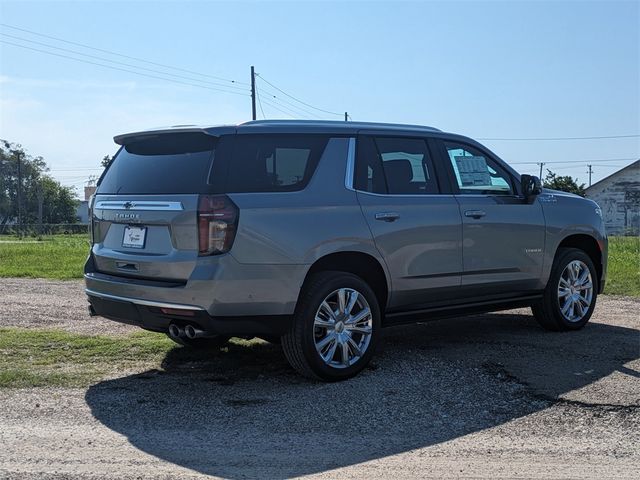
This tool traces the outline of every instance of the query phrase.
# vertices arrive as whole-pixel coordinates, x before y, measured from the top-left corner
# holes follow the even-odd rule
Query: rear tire
[[[219,348],[225,345],[228,341],[230,337],[224,336],[219,336],[203,338],[199,338],[191,339],[184,337],[175,338],[167,333],[168,338],[169,338],[173,341],[179,345],[190,348],[199,349],[214,349]]]
[[[381,325],[381,314],[377,299],[372,289],[363,279],[350,273],[335,271],[325,271],[312,276],[303,287],[290,330],[282,338],[282,346],[286,357],[293,368],[306,377],[326,381],[339,381],[353,377],[365,368],[372,358],[379,340]]]
[[[532,311],[536,319],[543,328],[553,331],[563,331],[578,330],[584,327],[589,320],[595,308],[598,289],[598,283],[597,272],[591,259],[584,251],[574,248],[560,248],[557,253],[548,283],[541,301],[532,306]]]

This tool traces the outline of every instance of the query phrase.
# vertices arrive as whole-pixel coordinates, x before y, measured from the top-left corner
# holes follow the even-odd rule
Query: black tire
[[[381,316],[379,304],[375,294],[368,284],[358,276],[349,273],[336,271],[326,271],[317,273],[306,282],[301,293],[290,329],[282,338],[282,345],[285,356],[292,367],[307,378],[326,381],[341,381],[355,376],[367,366],[375,352],[380,337],[381,323]],[[370,335],[365,351],[350,365],[337,367],[326,363],[316,349],[316,340],[318,333],[318,327],[314,325],[316,314],[324,300],[341,289],[352,289],[362,296],[368,305],[370,312]],[[337,351],[338,343],[336,339],[336,356],[342,359],[343,351]],[[349,346],[346,350],[355,355],[355,351]],[[354,338],[362,340],[364,336],[359,337],[357,331]],[[361,308],[361,312],[366,309],[358,304],[357,308]],[[334,332],[339,332],[339,327],[335,328]],[[346,331],[346,327],[340,331]]]
[[[175,338],[167,333],[167,336],[173,341],[179,345],[190,348],[199,349],[211,349],[211,350],[219,348],[225,345],[228,341],[230,337],[224,336],[219,336],[203,338],[199,338],[191,339],[184,337]]]
[[[548,282],[544,292],[542,300],[531,307],[535,318],[543,328],[553,331],[562,331],[579,330],[587,324],[595,308],[598,289],[598,282],[597,271],[591,259],[584,251],[574,248],[561,248],[557,252]],[[588,269],[591,277],[592,291],[591,301],[583,316],[576,320],[570,321],[562,312],[559,294],[559,288],[561,276],[569,264],[575,261],[582,262]]]

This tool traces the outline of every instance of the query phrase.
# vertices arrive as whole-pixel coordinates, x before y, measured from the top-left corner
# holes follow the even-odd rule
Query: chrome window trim
[[[389,197],[398,198],[396,197],[413,198],[424,198],[435,197],[442,198],[446,197],[448,198],[455,197],[455,195],[450,193],[432,194],[381,194],[359,190],[353,190],[360,194],[387,198]]]
[[[345,178],[345,186],[348,190],[355,191],[354,186],[355,162],[355,151],[356,139],[352,136],[349,140],[347,156],[347,160]]]
[[[524,198],[523,196],[515,194],[502,195],[498,194],[470,194],[458,193],[454,193],[455,196],[460,197],[484,198],[511,198],[523,200]]]
[[[139,305],[163,308],[167,308],[185,310],[194,310],[203,311],[204,309],[198,306],[178,304],[151,301],[133,298],[102,293],[86,288],[85,293],[90,296],[94,296],[102,298],[124,302],[127,302]]]
[[[151,201],[113,201],[103,200],[95,203],[94,208],[96,210],[135,210],[142,211],[140,210],[151,211],[182,211],[184,208],[181,202]]]

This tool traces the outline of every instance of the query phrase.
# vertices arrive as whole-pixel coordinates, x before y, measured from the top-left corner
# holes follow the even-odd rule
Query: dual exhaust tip
[[[192,340],[198,338],[206,337],[211,335],[204,331],[189,324],[183,327],[177,324],[173,323],[169,325],[169,335],[173,338],[186,338]]]

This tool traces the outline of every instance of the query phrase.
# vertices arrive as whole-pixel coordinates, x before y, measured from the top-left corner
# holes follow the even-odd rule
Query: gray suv
[[[600,210],[594,202],[571,194],[542,189],[538,177],[521,175],[475,140],[427,127],[371,123],[311,121],[254,121],[235,126],[196,127],[184,126],[118,135],[114,141],[122,147],[100,179],[91,207],[91,251],[84,270],[90,313],[168,335],[179,344],[196,347],[219,346],[231,336],[258,337],[280,343],[291,366],[308,377],[330,381],[353,377],[368,364],[386,326],[443,317],[529,306],[542,327],[552,330],[577,330],[586,324],[604,287],[607,262],[607,241]]]

